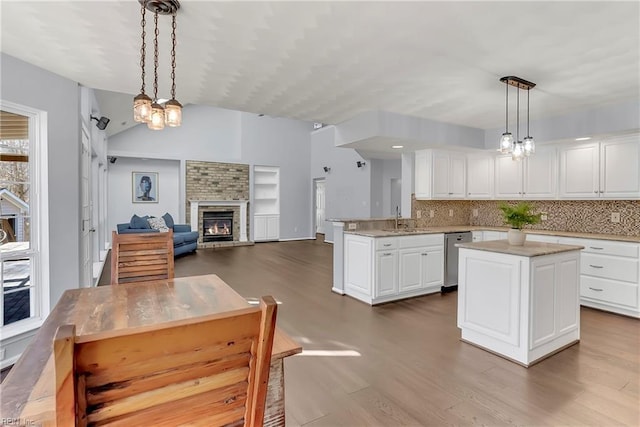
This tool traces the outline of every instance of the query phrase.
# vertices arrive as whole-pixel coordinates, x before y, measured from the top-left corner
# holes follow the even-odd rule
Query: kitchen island
[[[580,337],[579,287],[581,246],[534,242],[526,242],[524,246],[510,246],[506,240],[490,241],[459,244],[458,325],[462,332],[461,339],[527,367],[579,341]]]

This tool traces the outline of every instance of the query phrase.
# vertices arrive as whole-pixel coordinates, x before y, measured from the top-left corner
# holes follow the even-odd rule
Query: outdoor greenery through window
[[[30,145],[29,117],[2,110],[0,114],[0,256],[1,263],[0,276],[2,292],[0,297],[3,327],[38,315],[39,307],[38,291],[33,274],[36,255],[32,244],[31,213],[31,181],[33,165],[31,161],[33,149]]]

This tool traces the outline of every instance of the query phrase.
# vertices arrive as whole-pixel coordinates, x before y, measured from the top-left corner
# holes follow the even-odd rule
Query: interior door
[[[81,287],[91,287],[93,278],[92,269],[92,249],[91,216],[90,178],[91,158],[88,133],[84,125],[82,128],[82,145],[81,168],[81,207],[82,211],[81,224]]]
[[[317,180],[316,183],[316,233],[321,234],[325,234],[325,180]]]

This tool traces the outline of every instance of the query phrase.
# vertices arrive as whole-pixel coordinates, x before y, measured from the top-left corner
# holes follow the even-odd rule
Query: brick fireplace
[[[248,201],[249,197],[249,165],[228,163],[194,161],[188,160],[186,164],[186,188],[187,208],[186,217],[193,230],[199,230],[198,248],[206,248],[244,244],[250,244],[247,237],[249,228]],[[204,230],[204,216],[218,216],[220,212],[230,212],[232,216],[227,226],[232,228],[229,235],[215,229],[216,222],[212,223],[210,232]],[[211,234],[217,234],[216,239],[212,238]]]

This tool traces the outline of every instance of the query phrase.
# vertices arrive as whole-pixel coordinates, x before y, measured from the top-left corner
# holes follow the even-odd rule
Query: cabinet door
[[[590,143],[574,146],[562,147],[560,150],[560,196],[566,198],[591,198],[598,197],[599,193],[599,143]]]
[[[501,199],[513,199],[522,198],[523,187],[522,182],[522,161],[513,161],[510,155],[508,156],[497,156],[495,164],[495,197]]]
[[[423,286],[422,279],[422,250],[418,248],[410,249],[400,250],[398,254],[399,258],[399,292],[409,291],[421,288]]]
[[[254,216],[254,240],[258,241],[267,239],[267,218],[263,216]]]
[[[534,198],[555,198],[557,195],[557,156],[555,146],[548,148],[540,148],[532,155],[525,160],[524,169],[524,196],[529,199]]]
[[[267,216],[266,219],[266,236],[268,240],[275,240],[279,239],[279,216]]]
[[[422,281],[425,288],[433,287],[437,288],[443,285],[444,261],[444,252],[443,247],[431,247],[423,250],[421,255],[422,261],[422,274],[423,276]]]
[[[639,172],[640,158],[640,137],[636,135],[631,137],[616,138],[601,143],[600,156],[600,185],[599,192],[602,197],[623,198],[640,198],[640,176]]]
[[[376,258],[375,291],[375,297],[378,297],[397,294],[398,290],[398,253],[397,249],[392,251],[376,251]]]
[[[432,168],[433,190],[433,198],[445,199],[451,197],[451,193],[449,187],[450,168],[449,167],[449,155],[445,153],[435,152],[433,156]]]
[[[464,198],[466,194],[466,156],[453,153],[449,155],[449,165],[448,188],[448,198]]]
[[[416,199],[425,199],[430,198],[430,181],[429,176],[431,165],[429,165],[431,157],[427,150],[419,150],[415,152],[415,162],[414,166],[415,170],[415,195]]]
[[[475,199],[487,199],[493,197],[494,170],[493,157],[489,156],[468,156],[467,161],[467,197]]]

